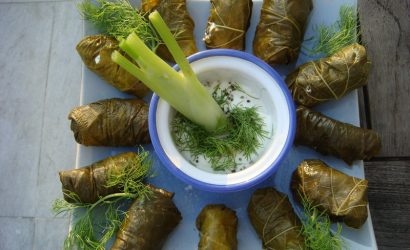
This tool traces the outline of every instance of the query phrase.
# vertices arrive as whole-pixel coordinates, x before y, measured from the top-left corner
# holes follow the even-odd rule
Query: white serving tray
[[[175,193],[174,202],[181,212],[183,219],[167,240],[164,249],[187,250],[196,249],[199,239],[198,232],[195,227],[195,220],[201,209],[208,204],[222,203],[235,210],[239,220],[239,224],[237,237],[239,250],[250,250],[263,248],[261,242],[248,220],[246,209],[251,195],[259,187],[273,186],[280,191],[288,194],[295,209],[300,210],[292,198],[289,186],[291,175],[302,160],[316,158],[324,161],[331,166],[347,174],[364,179],[364,169],[362,161],[356,161],[352,166],[348,166],[342,161],[330,156],[324,156],[305,147],[293,148],[283,162],[281,167],[277,173],[262,183],[246,191],[225,194],[211,193],[199,190],[182,182],[166,170],[157,158],[151,145],[144,145],[145,149],[150,151],[155,161],[153,168],[157,175],[148,182]],[[309,40],[314,34],[314,27],[320,24],[331,24],[337,20],[339,8],[342,4],[356,5],[356,0],[313,0],[314,7],[310,16],[303,46],[309,46]],[[81,105],[103,99],[117,97],[130,97],[118,91],[106,83],[84,66],[81,88]],[[360,126],[357,91],[353,91],[342,99],[322,104],[315,109],[333,118],[359,126]],[[343,225],[342,235],[346,242],[347,247],[351,249],[377,249],[370,213],[369,217],[360,230],[352,229]],[[204,34],[209,11],[210,3],[206,0],[188,0],[188,9],[195,22],[195,38],[199,50],[205,49],[202,39]],[[78,145],[76,167],[78,168],[124,151],[135,151],[135,148],[87,147]],[[247,52],[252,52],[252,42],[255,30],[259,17],[262,0],[254,0],[251,25],[247,33]],[[281,66],[275,68],[283,77],[298,65],[310,60],[308,56],[301,53],[296,63],[286,66]],[[85,35],[96,33],[95,30],[85,21]]]

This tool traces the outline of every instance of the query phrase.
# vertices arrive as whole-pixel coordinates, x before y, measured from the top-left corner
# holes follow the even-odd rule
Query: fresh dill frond
[[[323,25],[318,26],[316,30],[317,30],[318,36],[316,39],[316,43],[313,48],[309,51],[311,55],[318,54],[324,54],[325,56],[329,56],[335,53],[344,47],[357,42],[360,30],[358,26],[356,9],[352,6],[346,5],[342,5],[339,10],[339,20],[334,24],[329,26]]]
[[[328,215],[324,212],[320,212],[317,208],[310,203],[307,197],[301,195],[303,209],[302,228],[302,233],[305,239],[305,244],[307,247],[307,249],[314,250],[341,250],[344,245],[341,235],[342,228],[340,224],[337,224],[338,228],[337,232],[333,235],[330,229],[331,222]]]
[[[149,175],[151,170],[152,162],[149,156],[149,152],[141,150],[138,155],[138,156],[128,162],[125,167],[118,172],[114,171],[108,173],[107,187],[117,187],[125,193],[131,194],[133,196],[141,198],[145,198],[151,194],[151,192],[147,185],[143,183],[143,179]]]
[[[174,140],[180,150],[188,152],[195,158],[202,156],[209,161],[212,168],[216,171],[231,171],[235,169],[237,156],[242,154],[248,161],[251,157],[262,144],[262,140],[268,136],[268,132],[264,129],[265,125],[257,110],[257,107],[246,108],[237,106],[231,107],[230,102],[231,97],[230,93],[233,91],[242,91],[237,84],[233,84],[227,89],[221,89],[219,84],[216,86],[212,94],[213,97],[216,101],[227,114],[229,122],[228,125],[213,132],[208,131],[178,113],[172,122],[172,128]]]
[[[85,0],[76,6],[84,19],[89,21],[96,26],[97,29],[102,33],[116,38],[120,40],[126,38],[129,34],[134,33],[138,35],[151,50],[155,50],[161,42],[161,40],[148,20],[140,11],[133,7],[128,0],[116,0],[112,1],[104,0],[96,0],[96,2],[89,0]]]

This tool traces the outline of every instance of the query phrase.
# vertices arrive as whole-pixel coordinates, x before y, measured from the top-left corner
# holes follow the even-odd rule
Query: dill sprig
[[[106,186],[109,187],[117,187],[125,193],[134,196],[135,194],[139,197],[145,197],[150,196],[151,192],[143,182],[143,179],[147,177],[150,173],[151,165],[152,167],[152,161],[149,157],[149,153],[146,151],[140,150],[138,156],[129,161],[121,171],[122,172],[109,173],[109,177]]]
[[[334,235],[330,230],[331,222],[328,215],[324,212],[320,212],[317,207],[312,205],[309,201],[307,197],[301,195],[303,209],[302,228],[302,233],[305,239],[305,244],[307,249],[314,250],[341,250],[344,245],[341,235],[342,228],[340,224],[337,224],[338,229]]]
[[[52,206],[52,210],[56,215],[74,213],[76,219],[73,226],[65,240],[64,245],[65,250],[78,248],[88,250],[101,250],[105,249],[105,245],[118,229],[121,224],[121,218],[127,214],[121,211],[122,201],[132,199],[144,199],[149,197],[152,192],[143,182],[143,179],[149,175],[152,162],[149,156],[148,152],[141,150],[136,158],[131,159],[120,171],[112,171],[108,173],[107,187],[116,186],[123,192],[112,194],[102,197],[94,203],[82,203],[76,193],[68,190],[63,191],[65,196],[74,202],[70,203],[63,199],[56,199]],[[99,218],[98,214],[104,214],[103,218]]]
[[[326,56],[330,56],[344,47],[345,47],[356,42],[359,35],[360,30],[358,26],[356,9],[352,6],[342,5],[339,10],[339,20],[335,23],[329,26],[321,25],[317,27],[318,38],[316,39],[316,43],[314,47],[310,51],[311,55],[318,54],[323,54]]]
[[[96,2],[89,0],[84,0],[83,2],[77,5],[78,10],[85,20],[87,20],[94,24],[99,31],[100,32],[107,35],[112,36],[120,40],[125,38],[130,34],[134,32],[138,35],[151,50],[155,50],[161,42],[161,40],[148,20],[140,11],[133,7],[128,0],[116,0],[112,1],[104,0],[96,0]]]
[[[178,113],[172,122],[172,128],[174,140],[180,150],[189,152],[195,158],[202,156],[209,161],[212,168],[216,171],[233,171],[237,163],[236,159],[241,153],[248,161],[251,157],[261,145],[262,139],[267,138],[268,132],[264,129],[265,123],[257,111],[257,107],[244,108],[237,106],[232,107],[228,104],[230,98],[226,91],[220,89],[218,84],[213,92],[212,96],[227,114],[229,122],[228,125],[213,132],[209,132],[202,127],[194,123]],[[236,83],[231,86],[231,91],[237,90],[243,92]]]

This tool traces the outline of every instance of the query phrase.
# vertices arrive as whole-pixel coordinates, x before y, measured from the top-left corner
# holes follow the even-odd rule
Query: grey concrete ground
[[[76,145],[69,127],[67,116],[70,109],[78,105],[80,97],[81,62],[75,51],[75,46],[81,37],[83,32],[82,22],[76,10],[74,2],[68,1],[16,1],[0,0],[0,202],[0,250],[43,249],[61,249],[64,237],[68,230],[68,219],[54,217],[50,210],[52,201],[61,195],[58,170],[73,168],[75,163]]]

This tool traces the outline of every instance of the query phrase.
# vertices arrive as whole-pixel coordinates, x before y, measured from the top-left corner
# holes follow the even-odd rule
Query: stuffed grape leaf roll
[[[291,187],[295,196],[300,199],[305,198],[321,211],[327,213],[332,220],[343,221],[348,226],[355,228],[360,228],[366,221],[368,215],[367,208],[368,201],[367,197],[368,181],[347,175],[337,170],[330,167],[320,160],[305,160],[300,163],[297,169],[293,174],[291,183]]]
[[[271,65],[284,64],[288,64],[297,59],[299,53],[305,30],[306,22],[312,8],[312,0],[264,0],[261,11],[259,22],[257,26],[255,36],[253,42],[253,52],[255,55]]]
[[[117,234],[111,250],[154,250],[161,249],[166,240],[169,235],[179,223],[182,218],[178,209],[172,201],[173,193],[168,192],[168,191],[150,186],[152,193],[149,197],[142,200],[138,199],[134,201],[128,210],[127,214]]]
[[[290,249],[305,249],[305,242],[301,232],[302,225],[299,219],[294,212],[292,207],[286,195],[279,192],[272,188],[269,187],[256,190],[251,197],[247,210],[250,221],[258,235],[262,240],[264,250],[265,249],[275,250]]]
[[[308,62],[300,66],[293,72],[287,76],[286,81],[294,100],[299,104],[304,106],[311,107],[322,102],[333,99],[338,99],[355,89],[364,86],[367,82],[370,63],[367,57],[365,47],[356,43],[346,47],[329,57],[320,59],[316,61]]]
[[[128,152],[126,153],[122,153],[115,156],[109,157],[102,160],[81,168],[59,172],[59,175],[65,200],[68,202],[95,203],[101,197],[115,193],[120,192],[120,186],[107,187],[107,183],[111,175],[121,172],[122,169],[139,160],[139,154],[132,152]],[[75,193],[79,201],[73,199],[66,191]]]
[[[148,130],[148,106],[142,100],[136,99],[122,99],[114,98],[99,101],[75,108],[71,111],[68,117],[71,121],[71,130],[73,131],[75,139],[78,143],[87,146],[135,146],[139,144],[145,144],[150,142]]]
[[[203,250],[237,250],[237,237],[236,239],[238,220],[235,211],[232,210],[224,205],[220,204],[215,205],[211,204],[204,207],[201,211],[196,220],[196,226],[200,233],[200,240],[198,245],[198,249]]]
[[[297,145],[302,145],[310,147],[321,153],[326,155],[329,154],[337,157],[343,160],[350,165],[352,164],[354,160],[365,160],[377,155],[381,148],[380,136],[375,131],[358,127],[332,119],[318,112],[313,111],[300,105],[296,110],[297,120],[296,134],[294,143]]]
[[[178,44],[181,48],[186,56],[192,55],[197,52],[194,36],[194,27],[195,25],[193,20],[190,16],[188,12],[186,4],[186,0],[141,0],[142,12],[152,12],[157,10],[167,25],[177,41]],[[165,45],[161,43],[157,50],[157,54],[166,60],[171,61],[175,61]]]
[[[216,0],[211,0],[211,6],[210,15],[208,19],[204,40],[205,44],[208,49],[220,48],[224,48],[240,50],[245,50],[245,44],[246,32],[250,24],[250,19],[252,11],[252,0],[228,0],[224,1]]]
[[[77,51],[82,59],[82,60],[87,67],[89,69],[104,79],[108,83],[123,92],[139,97],[143,97],[147,94],[149,90],[143,83],[111,60],[111,56],[112,52],[119,49],[117,40],[111,37],[103,35],[95,35],[91,36],[87,36],[80,41],[76,47]]]

